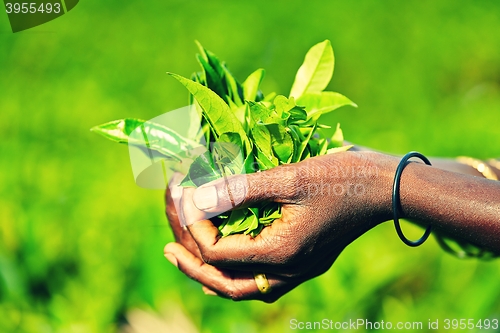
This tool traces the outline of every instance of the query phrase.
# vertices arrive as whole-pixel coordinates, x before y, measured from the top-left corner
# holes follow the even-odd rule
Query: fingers
[[[258,202],[273,201],[287,202],[295,197],[296,179],[296,168],[288,166],[281,166],[273,169],[258,173],[232,176],[222,178],[204,185],[196,189],[193,196],[193,200],[197,208],[208,213],[221,213],[238,207],[250,205]]]
[[[181,188],[177,193],[175,187],[170,186],[167,195],[167,212],[176,240],[194,254],[209,263],[225,266],[238,266],[250,262],[265,266],[277,262],[272,260],[277,258],[282,259],[286,254],[280,254],[284,249],[289,250],[290,246],[284,247],[282,240],[290,239],[285,231],[289,226],[277,220],[273,222],[273,226],[264,229],[258,237],[254,238],[248,235],[234,235],[221,240],[218,228],[206,218],[212,217],[213,213],[209,214],[198,209],[193,201],[194,188]],[[280,230],[281,237],[276,240],[276,230]],[[187,228],[182,226],[187,224]]]
[[[199,249],[185,225],[185,220],[182,213],[181,204],[181,200],[183,191],[182,187],[178,185],[184,176],[179,173],[175,173],[170,181],[165,194],[166,208],[165,208],[167,217],[176,241],[180,243],[191,252],[200,258],[201,256]]]
[[[229,237],[221,238],[218,228],[208,219],[213,213],[208,214],[198,209],[194,203],[193,196],[197,191],[193,188],[185,188],[183,194],[181,205],[186,219],[187,228],[200,251],[203,260],[208,263],[213,265],[233,268],[245,266],[250,262],[261,268],[276,264],[281,265],[286,265],[290,259],[296,254],[300,244],[292,242],[295,238],[289,223],[285,223],[282,219],[275,220],[272,225],[264,228],[258,236],[254,238],[249,235],[239,234],[232,235]]]
[[[269,294],[262,294],[257,286],[252,272],[232,271],[220,269],[205,263],[187,250],[181,245],[177,243],[169,243],[164,249],[166,257],[186,275],[204,285],[203,289],[206,294],[213,295],[213,293],[225,298],[229,298],[236,301],[253,299],[262,300],[266,302],[273,302],[285,293],[294,288],[299,283],[293,282],[286,282],[282,279],[273,275],[267,274],[267,279],[272,290]]]
[[[195,205],[192,198],[195,189],[191,188],[186,188],[183,193],[182,202],[183,213],[186,217],[187,227],[192,237],[200,250],[203,260],[209,263],[216,263],[226,265],[230,264],[229,260],[241,263],[241,259],[253,254],[258,246],[253,238],[247,235],[232,235],[231,237],[221,239],[220,234],[218,229],[211,221],[206,219],[206,213],[198,209]],[[217,262],[219,257],[230,259],[223,262]]]
[[[175,232],[177,230],[182,226],[185,226],[184,220],[181,211],[180,201],[182,197],[183,191],[183,187],[179,186],[184,176],[179,173],[175,173],[170,180],[165,194],[166,208],[166,213],[170,223]]]
[[[182,188],[171,181],[165,193],[165,204],[166,202],[165,211],[167,217],[175,236],[177,241],[179,241],[178,237],[179,237],[182,232],[181,218],[179,214],[180,209],[176,207],[180,207],[180,200],[182,196]],[[171,179],[175,181],[175,176]]]
[[[181,201],[181,206],[182,214],[184,218],[185,226],[189,226],[197,222],[216,216],[216,214],[210,214],[198,209],[194,203],[193,199],[193,195],[196,189],[194,188],[184,188],[183,191]]]
[[[200,250],[202,258],[205,262],[214,265],[228,268],[248,270],[250,264],[252,269],[271,269],[274,271],[280,271],[288,268],[295,263],[301,248],[300,244],[293,241],[297,238],[293,236],[291,230],[287,224],[280,220],[275,220],[272,225],[263,229],[259,235],[254,238],[249,235],[239,234],[235,234],[228,237],[221,238],[217,228],[208,220],[204,220],[188,226],[188,229]]]
[[[245,296],[253,295],[257,295],[259,291],[251,273],[243,273],[236,277],[213,266],[206,264],[200,259],[196,257],[179,244],[175,243],[169,243],[165,248],[166,255],[173,255],[178,268],[185,274],[191,278],[203,284],[206,288],[215,292],[221,296],[237,300],[241,299]]]

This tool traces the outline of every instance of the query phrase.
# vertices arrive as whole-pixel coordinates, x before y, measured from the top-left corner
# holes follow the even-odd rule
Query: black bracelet
[[[423,155],[417,152],[409,152],[403,157],[398,166],[396,170],[393,187],[392,198],[392,205],[394,222],[395,228],[400,239],[407,245],[413,247],[419,246],[425,242],[429,236],[431,232],[431,225],[429,225],[425,231],[424,235],[419,239],[415,241],[412,241],[405,237],[401,229],[399,221],[399,215],[401,208],[400,197],[400,193],[399,188],[401,175],[405,167],[409,164],[408,160],[413,157],[418,157],[428,165],[431,165],[430,161]]]

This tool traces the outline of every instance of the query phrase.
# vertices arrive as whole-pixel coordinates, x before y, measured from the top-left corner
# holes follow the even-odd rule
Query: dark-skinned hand
[[[346,152],[311,158],[299,163],[280,166],[270,170],[246,175],[238,175],[220,179],[195,189],[176,186],[180,177],[174,180],[166,194],[166,212],[177,242],[167,244],[164,251],[166,257],[188,276],[204,285],[204,292],[236,300],[258,299],[267,302],[272,302],[300,284],[327,271],[345,247],[374,226],[390,218],[390,199],[392,179],[398,160],[389,156],[366,151],[362,152]],[[276,220],[256,237],[240,234],[221,238],[218,229],[209,218],[228,210],[257,205],[269,201],[282,203],[282,217]],[[262,294],[256,285],[253,272],[265,273],[272,289],[268,294]]]

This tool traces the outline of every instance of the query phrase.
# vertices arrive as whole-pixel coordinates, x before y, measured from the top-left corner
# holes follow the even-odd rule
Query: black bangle
[[[392,196],[392,205],[394,222],[395,228],[400,239],[407,245],[412,247],[416,247],[424,243],[430,235],[432,228],[430,224],[425,231],[424,235],[419,239],[415,241],[412,241],[405,237],[401,229],[399,221],[399,215],[401,208],[400,197],[400,193],[399,188],[401,175],[405,167],[409,164],[408,160],[413,157],[418,157],[428,165],[431,165],[430,161],[423,155],[417,152],[413,151],[408,153],[403,157],[398,166],[395,173]]]

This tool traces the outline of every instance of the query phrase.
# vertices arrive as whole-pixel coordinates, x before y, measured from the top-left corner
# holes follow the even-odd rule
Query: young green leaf
[[[219,171],[224,175],[228,175],[239,174],[245,171],[244,166],[243,149],[240,136],[236,133],[228,132],[229,133],[224,133],[220,136],[218,141],[212,144],[212,153],[214,162],[218,167]]]
[[[224,81],[226,82],[226,86],[230,99],[236,106],[240,106],[243,105],[242,94],[243,96],[243,90],[242,86],[238,83],[228,69],[225,64],[221,64],[224,72]]]
[[[321,138],[323,139],[318,140],[319,144],[319,150],[317,154],[318,155],[325,155],[327,151],[328,147],[328,142],[325,138]]]
[[[271,137],[268,129],[265,125],[261,124],[256,124],[251,130],[252,138],[255,145],[264,155],[270,159],[272,158]]]
[[[282,122],[280,115],[273,109],[269,108],[263,103],[260,102],[246,101],[250,108],[250,122],[249,127],[251,128],[257,124],[264,124]]]
[[[342,152],[346,151],[353,147],[353,145],[347,145],[349,146],[345,146],[334,148],[328,149],[326,153],[327,154],[331,154],[335,153]]]
[[[250,151],[251,147],[249,143],[245,132],[241,124],[235,116],[228,105],[215,93],[207,87],[176,74],[168,73],[185,86],[198,102],[203,111],[203,115],[217,135],[218,136],[226,132],[233,132],[239,134],[246,149],[246,151]]]
[[[277,95],[272,103],[275,105],[276,113],[281,117],[283,113],[288,112],[293,109],[296,105],[295,101],[293,97],[289,98],[286,98],[286,97],[282,95]]]
[[[213,159],[212,155],[208,150],[206,152],[198,156],[193,162],[190,167],[189,172],[186,176],[181,182],[180,186],[194,186],[196,187],[217,179],[221,177],[220,172],[216,168]]]
[[[287,123],[288,125],[295,124],[304,124],[307,119],[307,113],[303,107],[299,106],[295,106],[294,108],[289,111],[290,115],[289,119]]]
[[[258,99],[261,100],[263,101],[261,102],[267,103],[265,102],[270,103],[274,100],[277,95],[277,93],[276,92],[272,92],[265,95],[266,96],[262,99]]]
[[[153,150],[158,152],[168,157],[180,161],[185,158],[193,158],[199,154],[201,145],[196,142],[182,136],[175,131],[159,124],[146,121],[139,119],[127,118],[113,121],[93,127],[91,131],[95,132],[113,141],[121,143],[126,143]]]
[[[203,47],[199,41],[195,40],[195,42],[200,52],[200,55],[211,68],[217,73],[217,78],[218,76],[220,82],[221,81],[224,74],[221,61],[211,52],[207,50]],[[201,67],[204,68],[204,66]]]
[[[235,108],[232,108],[235,116],[242,125],[243,126],[243,130],[247,133],[249,132],[249,125],[247,119],[247,115],[249,114],[249,110],[247,110],[249,107],[247,103]]]
[[[207,50],[197,41],[195,41],[200,51],[200,55],[196,56],[206,74],[207,87],[215,92],[226,102],[232,101],[237,106],[243,105],[243,89],[230,72],[225,63],[220,61],[214,54]]]
[[[276,157],[272,156],[271,160],[266,156],[257,148],[256,151],[255,159],[258,165],[258,170],[264,171],[275,167],[279,165],[279,161]]]
[[[244,161],[244,173],[247,174],[253,173],[257,171],[258,169],[255,163],[256,163],[254,155],[251,153],[249,154],[248,154]]]
[[[201,66],[203,70],[202,82],[206,82],[206,86],[210,88],[213,91],[226,102],[228,101],[227,97],[228,93],[226,87],[222,84],[221,79],[215,69],[211,67],[207,60],[201,55],[197,55],[197,59]]]
[[[261,124],[257,124],[251,129],[251,133],[254,144],[256,154],[255,158],[260,170],[266,170],[274,167],[279,165],[279,161],[274,155],[272,149],[272,142],[271,135],[266,125]]]
[[[259,88],[260,84],[262,81],[265,74],[265,70],[263,69],[258,69],[249,75],[242,85],[243,86],[244,98],[246,100],[255,101],[259,101],[258,96]]]
[[[314,134],[316,128],[316,124],[310,131],[308,135],[302,140],[298,141],[299,143],[293,158],[291,162],[298,162],[306,149],[313,134]],[[296,126],[291,126],[291,134],[296,132],[299,131]]]
[[[348,98],[341,94],[335,92],[327,91],[321,92],[309,92],[304,94],[299,98],[297,100],[297,104],[305,107],[308,114],[308,118],[313,118],[320,115],[333,111],[341,107],[346,105],[350,105],[354,107],[358,106]]]
[[[334,66],[334,54],[329,40],[326,40],[313,46],[307,53],[304,61],[297,73],[289,95],[297,98],[301,97],[304,93],[313,92],[319,92],[324,90],[330,81],[333,74]]]
[[[280,164],[289,163],[291,160],[294,150],[294,146],[292,138],[283,125],[275,124],[268,124],[266,126],[271,136],[271,144],[274,154],[280,162]]]
[[[330,142],[328,145],[329,150],[331,148],[342,147],[344,142],[343,133],[342,129],[340,128],[340,124],[338,123],[335,131],[330,140]]]
[[[244,234],[248,234],[251,233],[259,227],[259,209],[257,208],[248,208],[248,209],[251,214],[247,214],[248,225],[247,229],[244,232]]]
[[[249,210],[245,208],[231,211],[229,218],[219,227],[219,230],[224,237],[237,233],[245,231],[248,228],[252,221],[246,218],[249,213]]]

